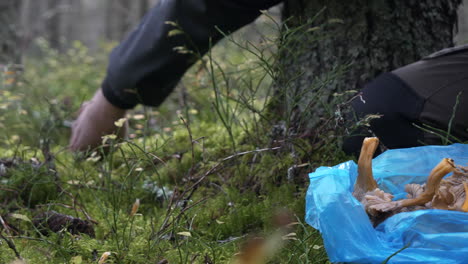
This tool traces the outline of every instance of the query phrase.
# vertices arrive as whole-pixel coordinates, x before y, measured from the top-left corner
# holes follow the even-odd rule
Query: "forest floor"
[[[97,263],[101,257],[109,256],[100,263],[228,263],[245,250],[254,255],[262,254],[258,245],[266,245],[269,263],[328,263],[319,233],[304,222],[305,195],[308,185],[308,173],[320,166],[334,165],[348,159],[340,151],[337,143],[318,147],[299,137],[273,137],[268,117],[264,116],[272,90],[271,68],[274,63],[274,47],[265,42],[261,49],[228,39],[188,72],[174,93],[157,109],[139,107],[128,113],[129,138],[118,142],[112,134],[103,138],[103,146],[87,153],[71,153],[67,148],[71,122],[80,106],[100,86],[110,45],[104,47],[101,55],[90,55],[87,49],[78,42],[66,53],[58,53],[41,42],[43,60],[26,60],[24,72],[12,83],[4,74],[0,95],[0,203],[1,226],[0,263],[12,263],[19,255],[27,263]],[[56,219],[54,223],[43,223],[47,217]],[[44,224],[57,231],[44,232]]]

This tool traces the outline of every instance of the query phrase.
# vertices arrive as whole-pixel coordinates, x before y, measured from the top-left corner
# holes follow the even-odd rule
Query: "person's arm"
[[[261,14],[260,10],[269,8],[281,1],[278,0],[161,0],[143,19],[139,26],[117,47],[112,52],[106,78],[102,86],[105,97],[114,105],[126,109],[131,108],[140,103],[149,106],[159,106],[171,92],[187,69],[197,60],[193,54],[180,54],[173,48],[183,46],[202,55],[206,53],[208,49],[223,37],[219,30],[228,34],[253,21]],[[168,37],[169,31],[177,29],[167,21],[177,23],[184,33]]]
[[[82,107],[78,119],[74,122],[69,149],[76,151],[95,147],[100,144],[102,136],[117,131],[114,122],[120,118],[124,117],[127,109],[131,109],[139,103],[150,106],[158,106],[168,96],[187,69],[195,62],[193,55],[181,54],[174,50],[174,47],[183,46],[195,51],[202,55],[207,52],[209,48],[223,37],[219,30],[228,34],[253,21],[261,14],[260,10],[269,8],[282,1],[276,0],[160,0],[158,4],[148,12],[136,29],[131,33],[111,53],[106,77],[102,84],[102,89],[97,92],[91,101]],[[185,33],[169,37],[168,32],[175,29],[168,21],[177,23]]]

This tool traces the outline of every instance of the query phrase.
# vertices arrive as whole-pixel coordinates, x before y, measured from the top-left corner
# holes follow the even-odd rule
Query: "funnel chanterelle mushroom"
[[[354,188],[353,196],[363,204],[368,215],[373,219],[377,219],[383,215],[387,217],[393,214],[405,211],[411,211],[431,208],[453,210],[468,212],[468,177],[468,168],[460,167],[456,167],[452,159],[444,158],[431,172],[427,180],[426,184],[421,185],[417,184],[409,184],[405,186],[405,190],[408,194],[408,198],[396,201],[392,201],[393,195],[380,190],[373,176],[372,167],[372,158],[379,143],[378,139],[374,137],[364,139],[358,163],[358,176]],[[451,172],[453,172],[453,175],[443,180],[442,178]]]

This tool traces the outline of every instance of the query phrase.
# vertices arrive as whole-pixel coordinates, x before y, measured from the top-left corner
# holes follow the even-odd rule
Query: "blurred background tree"
[[[40,55],[34,41],[40,38],[47,41],[51,47],[59,51],[66,51],[74,41],[80,41],[92,52],[98,51],[100,43],[114,41],[118,42],[131,30],[135,27],[146,12],[160,0],[137,0],[133,1],[119,0],[6,0],[0,0],[0,19],[4,25],[8,25],[11,30],[8,35],[2,35],[2,40],[17,40],[16,50],[23,55],[34,56]],[[252,34],[258,33],[252,30]]]
[[[96,50],[100,41],[112,40],[117,41],[134,26],[135,26],[147,10],[157,2],[157,0],[137,0],[133,1],[117,0],[102,0],[98,1],[92,0],[21,0],[20,19],[20,23],[23,30],[22,38],[27,43],[31,43],[31,41],[38,37],[44,38],[50,42],[52,47],[61,50],[66,50],[71,41],[77,40],[81,41],[92,50]]]
[[[0,65],[5,64],[13,64],[20,63],[20,51],[17,46],[19,39],[18,31],[17,16],[19,11],[20,1],[14,0],[2,0],[0,3]]]

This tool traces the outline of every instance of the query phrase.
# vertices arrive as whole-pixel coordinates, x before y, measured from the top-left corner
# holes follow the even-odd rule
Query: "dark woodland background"
[[[74,40],[79,40],[93,52],[97,51],[103,42],[112,41],[120,41],[133,27],[137,25],[141,17],[159,1],[157,0],[137,0],[133,1],[121,0],[20,0],[0,0],[0,21],[3,26],[0,30],[0,41],[4,47],[15,41],[15,53],[25,55],[37,55],[37,49],[34,42],[39,38],[49,41],[51,47],[60,51],[64,51],[68,49]],[[251,26],[250,36],[255,37],[256,33],[255,24]],[[275,16],[280,18],[279,8],[275,8]]]
[[[50,42],[52,47],[61,50],[66,50],[74,39],[82,42],[93,51],[97,50],[100,42],[110,40],[119,41],[136,25],[147,10],[156,4],[159,0],[137,0],[133,1],[121,0],[33,0],[0,0],[1,18],[2,28],[0,38],[2,42],[8,41],[9,35],[7,29],[14,30],[16,37],[20,39],[19,51],[34,55],[34,40],[40,37]],[[464,0],[459,9],[459,30],[455,40],[457,44],[464,44],[468,39],[468,9]],[[253,37],[256,33],[254,27],[251,31]],[[277,15],[279,19],[279,8],[275,8]]]

